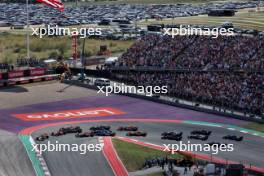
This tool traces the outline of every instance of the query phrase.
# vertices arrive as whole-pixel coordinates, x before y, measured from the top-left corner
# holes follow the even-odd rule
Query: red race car
[[[138,127],[134,126],[127,126],[125,127],[121,126],[119,127],[118,127],[117,131],[137,131],[138,129]]]

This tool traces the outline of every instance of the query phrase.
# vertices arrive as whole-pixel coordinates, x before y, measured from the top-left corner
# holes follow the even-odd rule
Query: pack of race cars
[[[199,130],[193,130],[195,131],[191,131],[191,135],[190,135],[186,138],[190,139],[193,139],[198,140],[207,141],[212,132],[213,131]],[[182,138],[183,133],[181,132],[177,132],[174,131],[170,132],[163,132],[161,135],[161,139],[173,140],[180,141],[181,141],[183,137]],[[243,140],[243,136],[237,137],[239,136],[231,135],[226,135],[228,136],[224,136],[223,139],[230,140],[238,141],[238,142]]]
[[[55,137],[73,133],[75,133],[75,137],[78,138],[90,137],[99,136],[115,136],[116,132],[111,131],[111,126],[106,126],[100,125],[102,126],[94,126],[90,127],[89,131],[85,131],[84,133],[80,126],[72,126],[59,128],[59,130],[55,132],[53,132],[49,135],[48,133],[41,134],[41,135],[35,138],[37,141],[43,141],[49,139],[50,135]],[[126,132],[126,136],[132,136],[145,137],[147,136],[147,132],[139,131],[139,128],[135,126],[121,126],[116,129],[116,130],[120,132]],[[198,140],[207,141],[212,133],[212,131],[202,130],[193,130],[187,138],[190,139]],[[161,135],[161,139],[165,140],[169,140],[182,141],[183,137],[183,133],[181,132],[170,131],[168,132],[163,132]],[[223,139],[228,140],[238,141],[239,142],[243,140],[243,136],[227,135],[223,137]],[[219,144],[216,142],[212,142],[217,144]]]
[[[72,133],[76,133],[75,136],[75,137],[80,138],[86,137],[103,136],[115,136],[116,134],[115,132],[111,131],[111,127],[109,126],[94,126],[89,129],[89,131],[83,132],[83,130],[79,127],[81,126],[72,126],[68,127],[64,127],[55,132],[51,132],[50,136],[60,136]],[[121,126],[117,128],[117,131],[126,132],[126,136],[140,136],[144,137],[148,135],[147,134],[146,132],[138,131],[138,127],[134,126]],[[49,134],[47,133],[45,133],[35,138],[38,141],[43,141],[49,139]]]

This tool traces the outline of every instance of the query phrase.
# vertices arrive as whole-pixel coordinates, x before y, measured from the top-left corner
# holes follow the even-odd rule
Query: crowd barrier
[[[46,70],[45,68],[31,68],[33,69],[18,70],[14,70],[2,73],[0,73],[0,80],[5,80],[9,79],[25,77],[34,76],[41,76],[45,74]]]
[[[35,82],[48,81],[57,79],[59,75],[57,74],[50,74],[46,75],[46,69],[42,68],[33,68],[35,69],[19,70],[15,70],[4,73],[0,73],[0,87],[8,86],[12,86],[22,84],[32,83]]]
[[[51,75],[47,75],[37,76],[27,77],[17,78],[5,80],[0,80],[0,87],[11,86],[23,84],[32,83],[36,82],[49,81],[58,79],[59,74],[53,74]]]

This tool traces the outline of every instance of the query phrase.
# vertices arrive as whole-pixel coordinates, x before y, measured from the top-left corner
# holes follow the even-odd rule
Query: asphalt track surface
[[[28,157],[24,147],[23,145],[16,134],[11,133],[0,130],[0,176],[33,176],[35,175],[32,166],[31,162]]]
[[[187,144],[188,140],[187,137],[192,130],[196,130],[203,129],[212,131],[212,133],[208,140],[205,142],[198,140],[190,140],[191,143],[199,144],[216,141],[214,142],[230,143],[234,144],[234,152],[220,152],[216,155],[212,156],[239,162],[246,164],[251,164],[258,167],[264,168],[263,160],[264,156],[263,150],[264,146],[264,138],[262,138],[248,134],[244,134],[239,132],[231,131],[221,128],[210,127],[184,124],[163,123],[145,122],[133,122],[129,123],[125,122],[106,122],[98,123],[90,122],[92,123],[79,124],[84,131],[89,131],[90,126],[105,125],[110,125],[113,131],[116,131],[118,126],[122,126],[133,125],[138,126],[140,130],[148,132],[147,137],[129,137],[134,139],[159,145],[168,144],[180,144],[176,141],[166,140],[161,140],[161,133],[167,131],[174,131],[183,132],[183,143]],[[114,175],[100,152],[90,152],[87,156],[83,156],[78,153],[68,152],[44,152],[44,158],[46,158],[47,164],[52,174],[56,176],[65,175],[85,175],[89,172],[89,176],[96,176],[99,172],[91,172],[89,171],[97,170],[101,173],[99,175]],[[61,137],[51,137],[50,140],[54,144],[56,139],[60,143],[68,143],[70,144],[75,143],[79,144],[84,143],[95,143],[97,137],[89,138],[83,138],[81,139],[75,138],[73,134],[69,134]],[[238,142],[223,140],[222,137],[227,134],[232,134],[240,136],[244,136],[244,140],[242,142]],[[45,132],[50,132],[58,130],[58,128],[63,126],[51,127],[34,132],[33,135],[35,137]],[[126,136],[126,132],[117,132],[117,136]],[[210,154],[207,152],[197,152],[199,153]]]
[[[96,92],[96,91],[83,88],[60,83],[56,82],[43,82],[41,83],[27,84],[19,86],[15,86],[10,88],[4,88],[0,89],[0,109],[12,108],[29,105],[41,103],[47,103],[64,100],[76,98],[78,98],[90,96],[99,96]]]
[[[80,154],[80,152],[74,151],[56,151],[50,152],[44,152],[43,155],[49,169],[51,175],[58,176],[96,176],[114,176],[113,172],[107,161],[101,151],[89,151],[85,154]],[[54,144],[58,141],[58,143],[62,144],[79,144],[77,145],[86,144],[98,144],[98,138],[75,138],[74,134],[70,134],[65,136],[55,137],[51,137],[50,142]],[[43,131],[51,131],[49,129]],[[47,143],[47,141],[46,141],[42,143]]]

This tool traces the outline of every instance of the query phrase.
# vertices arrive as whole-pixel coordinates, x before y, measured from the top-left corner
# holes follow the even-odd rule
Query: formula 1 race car
[[[98,130],[110,130],[111,127],[109,126],[98,126],[94,127],[92,127],[89,129],[93,131]]]
[[[161,139],[175,140],[178,141],[182,140],[182,135],[183,133],[182,132],[178,133],[172,132],[165,132],[161,134]]]
[[[178,133],[174,132],[164,132],[160,135],[163,136],[172,135],[181,136],[182,136],[183,133],[182,132]]]
[[[243,136],[239,137],[238,137],[234,135],[226,135],[228,136],[224,136],[223,139],[231,140],[238,141],[242,141],[243,140]]]
[[[134,132],[129,132],[125,135],[128,136],[139,136],[146,137],[147,135],[147,133],[145,132],[136,131]]]
[[[61,128],[56,132],[52,132],[51,135],[54,136],[59,136],[64,135],[70,133],[81,133],[82,131],[82,129],[78,126],[72,126],[68,127],[65,127]]]
[[[129,126],[125,127],[119,126],[121,127],[118,127],[117,131],[137,131],[138,129],[138,127],[134,126]]]
[[[191,132],[191,135],[210,135],[211,133],[211,131],[201,130],[195,130]]]
[[[67,134],[63,132],[65,131],[60,130],[56,132],[52,132],[51,135],[52,136],[59,136]]]
[[[93,137],[94,136],[94,132],[86,132],[82,133],[78,133],[74,136],[79,138],[88,137]]]
[[[59,131],[61,131],[65,133],[65,134],[72,133],[81,133],[82,131],[82,129],[78,126],[72,126],[68,127],[64,127],[59,129]]]
[[[43,141],[49,138],[49,135],[46,133],[43,134],[35,138],[36,141]]]
[[[210,137],[207,135],[192,135],[187,137],[189,138],[187,139],[195,139],[205,141]]]
[[[112,130],[94,130],[96,131],[92,131],[95,136],[115,136],[116,134],[117,133],[110,131]]]

